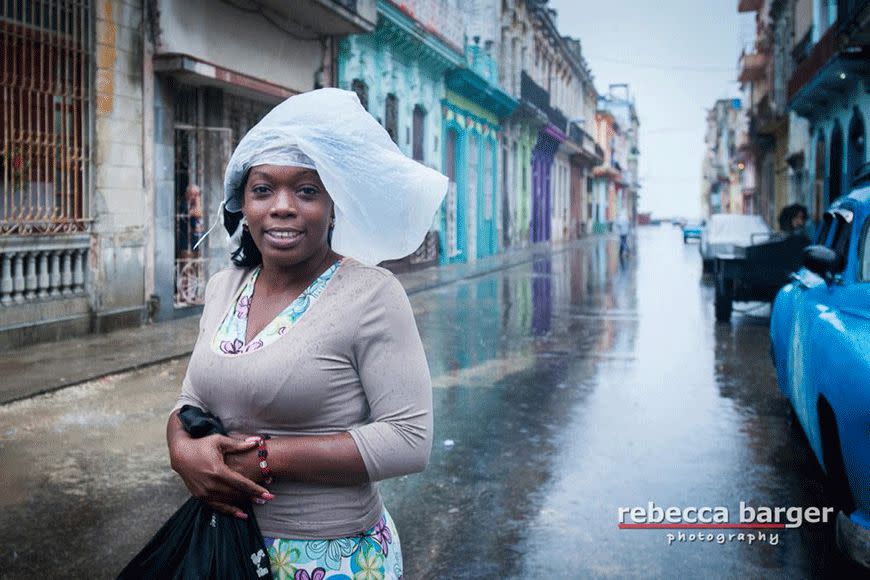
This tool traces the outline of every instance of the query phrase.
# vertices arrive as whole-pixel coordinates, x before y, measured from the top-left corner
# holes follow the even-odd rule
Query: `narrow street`
[[[712,289],[702,281],[697,245],[684,245],[678,227],[640,227],[634,253],[621,265],[615,238],[591,237],[537,256],[533,262],[412,295],[412,302],[427,351],[435,387],[435,445],[427,472],[384,483],[381,489],[401,535],[407,578],[538,578],[731,576],[804,578],[857,572],[834,549],[832,526],[812,525],[780,531],[777,545],[766,542],[666,542],[667,530],[619,530],[618,508],[638,506],[726,506],[736,514],[739,502],[757,506],[824,506],[820,471],[803,439],[787,423],[787,402],[778,392],[768,350],[766,307],[735,316],[731,325],[717,325],[713,320]],[[100,578],[113,576],[187,496],[182,484],[169,469],[163,439],[165,419],[179,387],[186,361],[175,361],[0,407],[0,511],[0,576],[11,578],[41,577]]]

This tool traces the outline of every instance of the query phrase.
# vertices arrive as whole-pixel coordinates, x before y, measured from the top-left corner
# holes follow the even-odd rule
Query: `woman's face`
[[[263,257],[264,264],[268,261],[280,265],[296,265],[318,255],[328,247],[327,239],[334,206],[316,171],[298,167],[267,165],[260,165],[251,168],[245,185],[242,208],[253,240]]]

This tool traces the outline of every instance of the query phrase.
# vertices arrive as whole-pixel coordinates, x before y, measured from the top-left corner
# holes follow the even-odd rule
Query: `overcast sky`
[[[742,44],[751,38],[754,27],[753,15],[737,14],[737,0],[609,0],[605,2],[586,0],[550,0],[550,5],[558,11],[558,27],[562,34],[579,38],[600,94],[606,93],[610,83],[630,83],[640,121],[640,147],[641,211],[651,211],[658,216],[680,215],[694,217],[700,214],[700,174],[704,148],[705,113],[717,99],[738,96],[737,64]]]

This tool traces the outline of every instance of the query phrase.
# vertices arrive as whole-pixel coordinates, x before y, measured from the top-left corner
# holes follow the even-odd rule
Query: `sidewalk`
[[[58,342],[41,344],[0,353],[0,405],[118,373],[189,355],[196,339],[199,317],[191,316],[186,318],[107,333],[90,335]],[[513,250],[469,264],[457,264],[430,268],[396,275],[410,295],[530,262],[535,258],[562,252],[600,237],[590,236],[583,239],[553,246],[546,244],[538,244],[529,248]]]

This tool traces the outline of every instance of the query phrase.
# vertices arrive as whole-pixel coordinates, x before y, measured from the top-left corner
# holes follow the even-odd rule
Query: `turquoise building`
[[[436,258],[441,263],[467,262],[499,252],[499,212],[503,181],[499,179],[499,146],[500,120],[511,114],[517,102],[498,88],[498,66],[489,52],[474,43],[466,45],[463,14],[458,4],[446,3],[434,10],[431,2],[404,2],[399,4],[386,0],[379,0],[377,25],[374,33],[345,37],[338,46],[337,81],[339,87],[356,92],[364,106],[384,127],[405,154],[447,175],[451,181],[449,191],[425,244],[408,259],[409,265],[433,262]]]
[[[498,88],[498,73],[497,64],[490,54],[479,45],[468,45],[465,50],[465,65],[451,70],[446,75],[446,93],[442,105],[444,144],[443,168],[452,183],[442,213],[443,248],[442,263],[466,262],[493,255],[499,251],[499,211],[501,196],[506,194],[500,188],[499,146],[500,120],[509,116],[517,105],[515,100]]]
[[[443,172],[442,102],[446,93],[445,75],[448,71],[464,66],[464,34],[458,9],[429,12],[414,6],[414,2],[404,2],[401,6],[388,0],[379,0],[377,4],[378,16],[375,31],[369,34],[348,36],[340,41],[337,57],[337,86],[356,92],[362,104],[384,127],[405,154],[426,165]],[[421,248],[406,260],[411,265],[435,262],[443,253],[444,232],[440,231],[443,221],[439,216],[433,223],[432,230]]]

